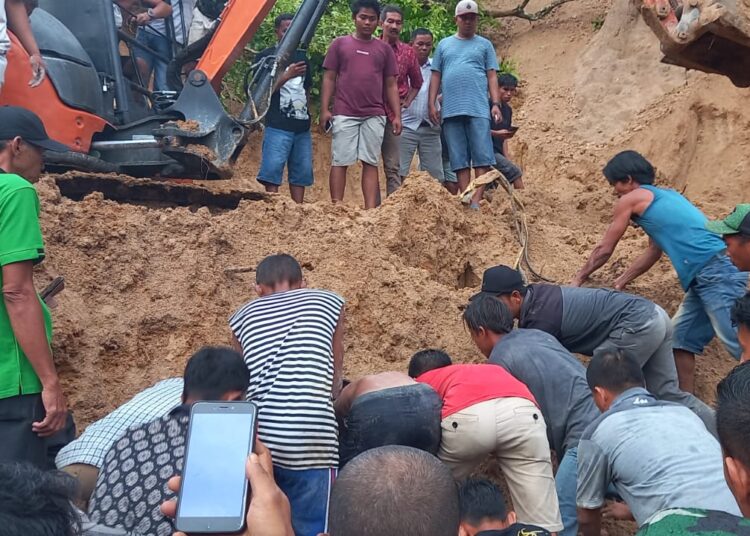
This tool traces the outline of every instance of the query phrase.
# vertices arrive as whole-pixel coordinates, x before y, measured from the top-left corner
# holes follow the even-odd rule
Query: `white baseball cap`
[[[473,0],[460,0],[455,9],[455,16],[459,16],[470,13],[479,14],[478,4]]]

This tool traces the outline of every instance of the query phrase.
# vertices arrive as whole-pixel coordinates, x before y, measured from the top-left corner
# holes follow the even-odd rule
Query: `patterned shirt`
[[[167,480],[182,472],[189,419],[189,405],[183,405],[174,409],[169,415],[127,431],[107,452],[89,506],[90,521],[110,527],[123,528],[135,536],[170,536],[174,530],[172,521],[160,512],[161,503],[172,498],[175,494],[167,488]]]
[[[73,464],[86,464],[101,468],[105,455],[115,441],[121,437],[129,428],[147,423],[165,415],[181,404],[181,397],[184,383],[182,378],[171,378],[159,382],[153,386],[141,392],[106,416],[88,426],[81,436],[64,447],[56,456],[55,463],[58,469]]]
[[[736,516],[725,512],[690,508],[681,508],[662,511],[653,516],[638,532],[636,536],[672,536],[679,535],[714,536],[724,536],[735,535],[750,536],[750,519]]]
[[[423,81],[422,71],[420,67],[415,53],[412,47],[400,41],[393,45],[389,45],[395,53],[398,71],[397,78],[398,93],[400,99],[405,98],[411,88],[419,90],[421,88]]]
[[[251,375],[247,399],[259,405],[258,436],[268,447],[272,454],[274,464],[287,469],[326,469],[338,466],[338,448],[337,425],[331,397],[334,371],[333,354],[333,336],[344,305],[344,299],[332,292],[314,289],[298,289],[268,295],[250,302],[237,311],[230,319],[230,327],[243,348],[243,355]]]

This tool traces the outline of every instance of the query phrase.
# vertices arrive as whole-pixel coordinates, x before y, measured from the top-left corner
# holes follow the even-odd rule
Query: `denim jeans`
[[[273,128],[266,127],[264,133],[261,162],[257,180],[262,183],[281,185],[283,177],[284,168],[287,167],[288,173],[288,181],[290,185],[308,187],[313,184],[312,147],[310,130],[299,133]]]
[[[747,289],[748,273],[739,271],[723,253],[708,262],[695,277],[673,319],[674,328],[673,347],[697,354],[701,354],[706,346],[716,335],[730,354],[736,359],[740,358],[741,352],[736,329],[731,320],[731,311],[737,299],[743,296]]]
[[[167,64],[152,53],[136,47],[133,52],[136,58],[143,61],[147,64],[149,76],[153,71],[154,77],[154,91],[163,91],[168,90],[167,83]],[[143,29],[139,29],[136,36],[136,40],[160,55],[166,58],[171,58],[172,52],[170,40],[165,37]],[[142,82],[148,85],[148,78]]]
[[[578,531],[577,511],[576,502],[577,480],[577,446],[567,450],[559,463],[557,472],[555,476],[555,481],[559,504],[560,512],[564,529],[558,533],[561,536],[576,536]]]
[[[484,118],[465,116],[458,116],[445,119],[442,125],[443,133],[448,150],[451,167],[453,171],[469,168],[488,167],[495,165],[496,161],[491,135],[489,118]]]
[[[419,384],[391,388],[364,394],[355,400],[340,432],[340,467],[362,452],[382,446],[391,445],[398,445],[414,447],[436,455],[440,446],[441,432],[441,411],[442,403],[436,392],[427,385]]]
[[[337,475],[337,468],[321,469],[293,470],[274,466],[274,476],[276,483],[289,500],[292,514],[292,524],[295,536],[316,536],[321,533],[327,533],[327,517],[330,499],[331,489]]]

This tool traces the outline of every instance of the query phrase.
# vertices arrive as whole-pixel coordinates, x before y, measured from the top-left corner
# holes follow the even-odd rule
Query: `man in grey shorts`
[[[407,375],[399,372],[384,372],[363,377],[347,385],[336,400],[334,406],[339,423],[340,468],[361,453],[374,448],[390,445],[410,446],[437,455],[441,437],[441,399],[430,386],[418,383]]]
[[[669,317],[663,309],[645,298],[612,290],[539,284],[525,285],[519,272],[501,264],[485,271],[480,294],[496,297],[508,307],[521,328],[543,330],[556,337],[568,351],[590,356],[609,350],[621,349],[641,366],[648,390],[660,399],[681,403],[695,412],[711,432],[715,434],[715,416],[713,410],[695,396],[679,389],[676,368],[672,352],[672,325]]]

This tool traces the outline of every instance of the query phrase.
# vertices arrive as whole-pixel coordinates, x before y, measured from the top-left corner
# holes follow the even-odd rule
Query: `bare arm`
[[[40,56],[40,52],[37,44],[32,32],[26,8],[22,0],[5,0],[7,20],[8,28],[14,33],[30,56]]]
[[[441,73],[437,71],[432,71],[431,80],[428,95],[428,111],[431,121],[436,125],[440,125],[440,117],[436,105],[441,83]]]
[[[601,532],[601,508],[595,509],[590,509],[578,508],[577,512],[579,527],[579,531],[585,536],[600,536]]]
[[[412,59],[408,74],[409,78],[409,89],[402,105],[404,108],[408,108],[416,97],[424,82],[422,75],[421,69],[417,60],[416,55],[412,55]]]
[[[493,103],[491,111],[494,121],[498,122],[502,120],[502,114],[499,105],[493,104],[500,102],[500,97],[499,86],[498,86],[496,70],[492,69],[487,69],[488,89],[492,103]]]
[[[401,106],[398,91],[397,80],[395,76],[388,76],[385,80],[385,93],[389,108],[395,115],[394,119],[391,121],[393,125],[393,133],[398,136],[401,132]]]
[[[593,250],[584,266],[579,269],[571,283],[574,286],[579,286],[583,284],[591,274],[603,266],[608,261],[628,227],[632,213],[632,206],[631,202],[627,197],[623,197],[615,204],[613,219],[602,239]]]
[[[239,341],[236,336],[233,333],[232,338],[231,347],[235,350],[241,354],[243,354],[243,349],[240,342]]]
[[[327,69],[324,71],[321,90],[320,119],[321,125],[325,125],[325,123],[331,119],[332,115],[330,108],[331,99],[335,91],[336,85],[337,72]]]
[[[638,257],[622,275],[616,279],[614,286],[616,290],[623,290],[628,284],[641,275],[649,270],[661,257],[663,252],[653,240],[649,237],[649,245],[642,255]]]
[[[333,398],[336,399],[341,392],[343,384],[344,341],[345,331],[345,313],[342,309],[333,337],[333,353],[334,369],[332,393]]]
[[[285,83],[294,78],[300,76],[304,77],[307,69],[305,61],[294,63],[289,65],[285,71],[278,76],[273,88],[273,93],[279,90]],[[305,90],[308,98],[308,106],[309,104],[309,90]]]
[[[344,388],[334,402],[334,408],[337,418],[341,421],[347,416],[351,408],[351,406],[354,400],[359,380],[355,380]]]
[[[2,293],[12,328],[19,345],[31,364],[42,385],[42,398],[46,413],[43,421],[32,424],[32,429],[42,437],[52,435],[64,426],[67,412],[66,402],[61,388],[46,334],[43,312],[33,284],[33,265],[31,261],[25,261],[2,266],[3,284]]]

